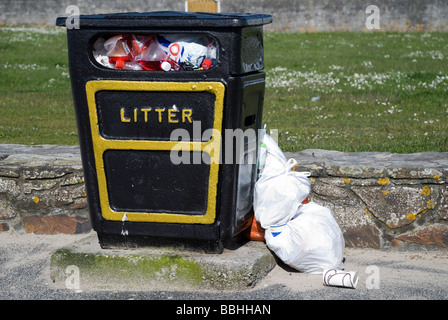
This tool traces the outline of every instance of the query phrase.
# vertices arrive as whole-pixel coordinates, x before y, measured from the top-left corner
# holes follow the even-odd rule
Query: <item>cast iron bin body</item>
[[[256,134],[261,125],[265,83],[263,48],[263,25],[272,21],[271,16],[259,14],[217,14],[174,12],[131,13],[79,16],[79,28],[67,29],[69,65],[91,222],[102,243],[111,237],[131,236],[202,241],[221,244],[237,235],[249,225],[251,215],[253,188],[257,172],[256,161],[247,161],[248,157],[256,160],[258,143],[244,139],[244,152],[239,156],[247,160],[236,159],[235,143],[229,144],[226,140],[226,131],[253,129]],[[92,55],[94,39],[123,33],[142,34],[204,34],[215,39],[218,45],[217,64],[209,70],[183,71],[141,71],[108,69],[98,63]],[[169,153],[176,146],[191,151],[177,154],[188,155],[183,163],[174,164]],[[185,129],[190,139],[179,138],[175,141],[169,139],[174,129]],[[144,109],[175,109],[169,117],[167,112],[153,113],[151,119],[144,119],[148,114],[140,111]],[[56,24],[65,27],[66,18],[59,17]],[[232,152],[233,161],[224,161],[228,152]],[[190,110],[181,115],[183,109]]]

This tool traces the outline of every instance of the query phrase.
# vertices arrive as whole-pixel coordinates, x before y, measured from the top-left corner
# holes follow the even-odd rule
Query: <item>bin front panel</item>
[[[101,210],[104,219],[118,221],[125,219],[129,221],[146,222],[212,224],[216,217],[216,203],[221,143],[221,134],[225,86],[219,82],[160,82],[138,81],[93,80],[86,83],[86,91]],[[174,140],[169,139],[175,129],[181,129]]]
[[[209,166],[202,162],[195,165],[193,157],[197,156],[202,157],[201,152],[197,151],[188,153],[190,164],[174,164],[170,158],[170,151],[140,151],[118,150],[109,150],[104,153],[104,160],[106,179],[108,188],[109,204],[113,210],[128,212],[144,212],[150,208],[153,212],[177,214],[205,215],[207,211],[207,198],[209,177],[210,173]]]
[[[163,91],[139,91],[135,92],[125,91],[103,90],[96,93],[96,102],[99,124],[100,135],[106,139],[168,140],[169,140],[173,129],[184,129],[193,140],[200,141],[205,130],[213,128],[215,94],[208,92],[172,92],[168,93]],[[200,131],[193,132],[193,121],[201,121]]]

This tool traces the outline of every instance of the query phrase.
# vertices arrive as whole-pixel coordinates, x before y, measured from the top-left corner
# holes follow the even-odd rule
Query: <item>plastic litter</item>
[[[169,35],[165,36],[159,36],[158,39],[161,47],[165,52],[168,56],[168,58],[174,61],[178,64],[187,63],[191,64],[193,68],[198,68],[202,67],[202,62],[206,59],[207,55],[207,41],[200,36]]]
[[[310,203],[300,206],[295,217],[283,225],[269,227],[265,233],[266,244],[284,263],[302,272],[314,274],[320,274],[326,269],[343,269],[344,239],[341,231],[330,210],[311,201]]]
[[[333,269],[327,269],[323,271],[323,284],[327,286],[335,286],[355,289],[357,285],[358,281],[358,271],[348,271]]]
[[[168,56],[162,48],[159,43],[156,37],[152,36],[149,44],[139,55],[135,57],[135,60],[139,62],[142,66],[143,70],[158,71],[170,71],[172,68],[177,70],[178,66],[174,61],[170,60]]]
[[[271,226],[285,224],[295,216],[298,208],[301,204],[309,195],[311,183],[308,177],[310,172],[297,172],[290,170],[297,162],[293,159],[287,160],[283,153],[274,140],[263,130],[260,136],[262,146],[260,153],[260,176],[254,187],[254,208],[255,218],[265,230]]]
[[[205,35],[199,35],[193,34],[189,35],[169,34],[158,35],[154,34],[145,35],[135,34],[118,34],[105,39],[101,37],[96,40],[93,46],[93,56],[98,63],[108,68],[130,70],[159,71],[185,71],[208,70],[216,64],[218,47],[215,40]]]
[[[309,200],[310,187],[309,172],[298,172],[291,170],[297,162],[293,159],[287,160],[275,141],[263,130],[260,135],[259,176],[254,189],[254,218],[265,230],[264,236],[267,246],[286,264],[302,272],[320,274],[326,269],[342,270],[344,266],[344,257],[345,241],[341,230],[330,209]]]
[[[265,241],[265,229],[263,229],[258,221],[256,221],[255,217],[252,216],[250,223],[250,227],[245,230],[245,237],[250,240],[253,241]]]
[[[260,222],[261,226],[266,229],[272,226],[285,224],[296,216],[298,209],[302,202],[308,197],[310,190],[309,172],[297,172],[290,170],[296,163],[295,159],[290,159],[281,167],[277,173],[270,176],[262,175],[255,185],[254,202],[255,219]],[[265,169],[267,169],[271,162],[271,158],[268,150]],[[272,161],[276,165],[280,164],[276,161]]]

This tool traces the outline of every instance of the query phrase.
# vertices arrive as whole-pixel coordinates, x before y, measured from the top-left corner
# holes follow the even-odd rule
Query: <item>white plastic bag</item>
[[[287,160],[275,141],[267,134],[267,133],[263,133],[261,143],[266,146],[266,154],[264,166],[261,169],[261,175],[255,184],[254,189],[254,201],[253,203],[255,218],[265,230],[274,225],[279,225],[287,223],[297,212],[299,206],[309,195],[311,182],[308,178],[310,172],[297,172],[290,170],[297,162],[293,159]]]
[[[270,135],[266,133],[265,128],[262,129],[260,135],[260,152],[258,168],[259,168],[259,176],[263,175],[263,178],[266,178],[270,176],[276,175],[283,172],[287,162],[288,161],[279,147],[275,141]]]
[[[297,212],[297,216],[282,226],[271,226],[265,233],[266,244],[284,263],[302,272],[316,274],[321,274],[324,269],[343,269],[343,259],[345,244],[343,235],[330,209],[319,205],[313,202],[307,204],[301,205]]]
[[[177,63],[181,63],[186,62],[191,63],[195,67],[200,67],[207,55],[207,47],[208,43],[206,37],[199,35],[200,36],[190,35],[186,36],[181,34],[171,34],[169,35],[159,35],[158,40],[162,48],[169,57],[171,59]]]
[[[285,224],[295,216],[298,208],[304,200],[308,197],[310,190],[310,181],[308,178],[309,172],[297,172],[290,170],[296,163],[294,159],[290,159],[286,163],[281,171],[269,176],[263,174],[259,180],[255,183],[254,202],[254,208],[255,218],[265,230],[271,226]]]

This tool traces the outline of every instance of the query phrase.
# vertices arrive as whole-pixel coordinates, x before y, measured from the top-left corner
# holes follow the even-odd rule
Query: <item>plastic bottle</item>
[[[212,61],[215,61],[217,57],[217,46],[215,41],[211,41],[207,46],[207,49],[206,58]]]
[[[135,62],[124,62],[122,68],[122,69],[127,70],[142,70],[142,67],[139,63]]]
[[[109,57],[107,56],[107,52],[105,48],[104,47],[105,39],[101,37],[99,37],[95,42],[93,46],[93,55],[96,61],[102,65],[109,68],[113,68],[114,66],[109,63]]]
[[[162,61],[160,64],[160,68],[164,71],[170,71],[172,68],[172,64],[167,61]]]
[[[144,52],[151,42],[153,37],[151,36],[146,36],[136,35],[132,34],[131,36],[130,34],[130,41],[132,48],[132,54],[135,58],[136,57]]]
[[[215,41],[211,41],[207,46],[206,57],[202,63],[202,68],[205,70],[209,70],[214,64],[216,60],[217,56],[217,46]]]
[[[202,68],[205,70],[209,70],[213,64],[213,63],[210,59],[206,58],[208,59],[204,59],[204,61],[202,63]]]
[[[160,71],[164,71],[177,70],[179,67],[176,62],[171,59],[165,52],[156,38],[152,37],[149,45],[136,59],[142,66],[142,70]]]
[[[108,39],[108,40],[104,42],[104,48],[106,49],[108,58],[109,58],[109,63],[113,65],[117,68],[122,68],[125,62],[131,60],[130,50],[123,36],[124,35],[118,35]]]
[[[161,71],[161,61],[166,60],[166,55],[164,51],[160,47],[156,39],[152,36],[150,43],[146,49],[142,52],[143,53],[136,58],[142,66],[143,70],[150,70]]]

